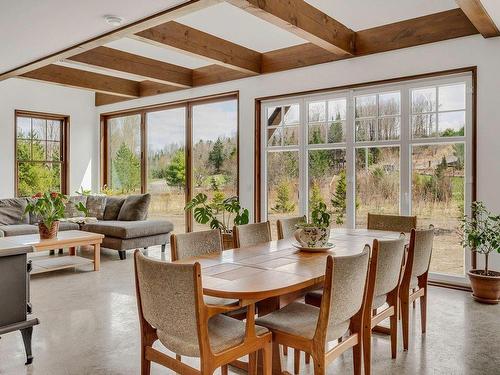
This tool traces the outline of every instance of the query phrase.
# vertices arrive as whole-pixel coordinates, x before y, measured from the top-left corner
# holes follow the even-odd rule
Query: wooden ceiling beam
[[[187,88],[192,86],[192,70],[187,68],[133,54],[106,47],[98,47],[88,51],[68,58],[68,61],[74,62],[88,66],[98,67],[111,72],[124,72],[141,78],[159,83]]]
[[[207,60],[214,64],[223,66],[246,73],[253,74],[259,74],[261,71],[261,54],[255,51],[182,24],[172,21],[137,33],[132,37],[137,40],[165,48],[173,49],[182,53]]]
[[[303,0],[225,0],[229,3],[239,8],[298,36],[328,51],[337,55],[352,55],[354,52],[354,31],[344,25]]]
[[[20,77],[24,78],[47,82],[64,86],[85,89],[103,93],[132,98],[136,98],[140,96],[140,86],[138,82],[121,78],[109,76],[97,73],[56,65],[50,65],[25,73]]]
[[[484,7],[480,0],[456,0],[456,2],[465,14],[476,28],[482,35],[485,38],[495,37],[500,36],[500,31],[497,26],[488,13]]]
[[[221,2],[223,0],[189,0],[184,3],[155,14],[143,19],[115,29],[99,36],[36,60],[0,74],[0,81],[17,76],[23,75],[28,72],[63,60],[80,53],[87,51],[105,44],[128,36],[175,19]]]

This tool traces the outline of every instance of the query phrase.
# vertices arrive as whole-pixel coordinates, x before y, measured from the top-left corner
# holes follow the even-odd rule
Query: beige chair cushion
[[[372,309],[377,309],[382,306],[386,303],[386,295],[382,295],[380,296],[375,296],[373,300],[372,307]]]
[[[245,334],[245,322],[241,321],[222,315],[216,315],[209,320],[208,329],[210,345],[213,352],[218,353],[238,345],[243,342]],[[200,357],[198,341],[198,337],[183,337],[182,343],[176,336],[171,336],[166,332],[158,331],[158,337],[160,341],[165,347],[169,348],[176,347],[176,354],[192,357]],[[268,332],[266,328],[256,325],[256,335],[262,335]]]
[[[240,247],[249,247],[268,242],[272,240],[268,222],[262,222],[264,223],[259,223],[242,225],[238,226],[238,238]]]
[[[181,260],[186,258],[212,254],[220,254],[222,251],[222,241],[220,229],[213,229],[213,230],[193,232],[188,233],[178,234],[175,236],[176,248],[176,259]]]
[[[297,230],[296,225],[301,222],[307,222],[307,220],[306,216],[299,216],[301,217],[296,217],[281,219],[278,220],[280,223],[282,230],[282,239],[286,239],[294,237],[293,236],[295,231]]]
[[[232,299],[221,298],[210,296],[208,296],[204,295],[204,300],[205,304],[209,305],[226,306],[238,305],[239,301],[240,300]]]
[[[272,331],[278,331],[288,333],[297,336],[312,339],[314,336],[319,315],[320,309],[313,306],[297,302],[294,302],[281,309],[256,320],[257,323],[268,328]],[[329,325],[329,329],[327,337],[328,341],[336,340],[344,335],[349,329],[350,319],[335,326]]]

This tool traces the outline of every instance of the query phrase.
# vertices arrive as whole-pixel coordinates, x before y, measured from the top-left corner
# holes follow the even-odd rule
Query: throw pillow
[[[73,196],[69,197],[68,201],[65,206],[65,218],[69,218],[80,217],[84,216],[84,213],[76,209],[76,204],[81,203],[83,203],[85,206],[87,202],[87,196],[77,195],[78,196]]]
[[[141,221],[147,218],[148,211],[151,199],[150,194],[145,194],[141,195],[131,195],[127,197],[125,201],[120,210],[118,217],[118,221]]]
[[[123,203],[124,203],[126,198],[124,197],[120,197],[108,196],[106,202],[106,206],[104,212],[104,220],[118,220],[118,216],[122,207]]]
[[[106,202],[107,198],[106,196],[99,196],[95,195],[97,196],[88,196],[87,201],[86,207],[88,210],[88,216],[97,218],[97,220],[103,220],[106,206]]]
[[[4,199],[0,200],[0,225],[6,225],[25,224],[29,223],[29,214],[25,215],[24,214],[27,204],[26,198],[14,198],[12,199]]]

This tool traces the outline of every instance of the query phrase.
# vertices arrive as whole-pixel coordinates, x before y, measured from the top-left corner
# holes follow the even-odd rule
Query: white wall
[[[240,142],[240,171],[253,171],[254,100],[258,97],[331,87],[452,69],[471,66],[478,66],[477,100],[478,104],[477,122],[478,126],[477,171],[477,198],[484,201],[494,212],[500,212],[500,59],[500,38],[485,39],[480,36],[473,36],[438,43],[315,66],[203,87],[96,108],[99,113],[177,100],[236,90],[240,90],[240,139],[246,142]],[[253,207],[253,173],[240,173],[240,196],[244,206]],[[500,254],[493,259],[496,269],[500,269]],[[94,127],[98,128],[99,119],[97,115],[94,120]]]
[[[82,187],[97,191],[99,185],[98,180],[98,156],[99,148],[98,127],[95,122],[94,94],[86,91],[45,84],[21,79],[10,79],[0,83],[0,169],[1,173],[0,192],[0,198],[11,197],[15,196],[14,185],[14,155],[15,110],[24,110],[38,112],[62,114],[70,116],[70,193]]]

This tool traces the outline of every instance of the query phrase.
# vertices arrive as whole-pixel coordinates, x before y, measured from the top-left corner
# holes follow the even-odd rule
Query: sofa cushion
[[[76,223],[65,221],[60,221],[59,226],[59,231],[78,230],[80,229],[80,226]]]
[[[87,201],[86,207],[88,210],[88,216],[97,218],[99,220],[103,220],[106,204],[107,197],[105,196],[88,196]]]
[[[173,225],[171,222],[164,220],[153,220],[149,221],[102,221],[95,223],[88,223],[83,226],[84,231],[103,234],[103,235],[122,239],[127,239],[144,237],[168,233],[173,230]]]
[[[27,205],[27,200],[24,198],[14,198],[12,199],[4,199],[0,200],[0,225],[26,224],[29,224],[29,215],[23,215]]]
[[[117,220],[122,206],[124,203],[126,198],[124,197],[117,197],[109,196],[111,197],[107,197],[105,210],[104,211],[103,219],[106,220]]]
[[[71,218],[84,216],[83,212],[79,211],[76,207],[76,204],[81,203],[85,205],[87,204],[87,196],[86,196],[76,195],[78,196],[73,196],[69,197],[68,201],[65,206],[65,217],[67,218]]]
[[[120,210],[118,217],[118,221],[135,221],[146,220],[151,199],[151,194],[142,194],[140,195],[131,195],[127,197]]]
[[[38,228],[36,225],[24,224],[17,224],[15,225],[1,225],[0,227],[0,231],[3,232],[4,237],[18,236],[20,235],[37,234],[38,232]]]

